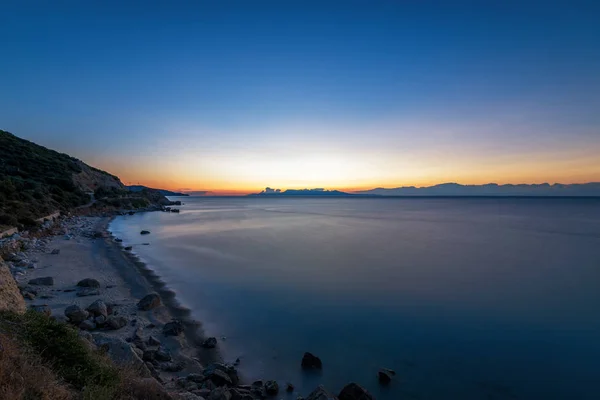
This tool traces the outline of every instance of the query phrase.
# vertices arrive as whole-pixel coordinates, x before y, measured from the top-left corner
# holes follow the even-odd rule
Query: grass
[[[0,312],[0,343],[4,351],[0,351],[0,399],[59,399],[130,400],[143,398],[161,400],[170,398],[155,381],[142,380],[134,370],[116,366],[107,356],[98,351],[92,350],[78,335],[78,331],[69,325],[53,320],[40,313],[29,311],[23,315],[7,312]]]

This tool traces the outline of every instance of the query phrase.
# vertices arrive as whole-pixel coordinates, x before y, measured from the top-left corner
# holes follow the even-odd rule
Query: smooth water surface
[[[337,393],[346,382],[357,381],[380,399],[600,399],[600,199],[428,198],[218,198],[186,197],[180,213],[148,213],[119,217],[110,225],[115,235],[123,238],[176,292],[181,302],[193,310],[208,335],[227,338],[219,343],[227,361],[241,357],[241,369],[247,379],[261,378],[291,381],[303,396],[320,382]],[[311,351],[323,360],[322,374],[304,374],[299,367],[303,351]],[[397,370],[397,377],[388,388],[380,387],[375,376],[380,366]],[[150,229],[152,235],[140,237],[141,229]]]

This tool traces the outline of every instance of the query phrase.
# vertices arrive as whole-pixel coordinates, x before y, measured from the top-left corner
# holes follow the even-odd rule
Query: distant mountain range
[[[463,185],[455,183],[447,183],[426,187],[417,187],[379,188],[349,193],[336,190],[326,190],[322,188],[312,189],[290,189],[283,191],[279,189],[267,188],[259,193],[247,195],[251,197],[278,197],[301,196],[344,197],[367,197],[400,196],[404,197],[417,196],[516,196],[524,197],[528,196],[537,197],[600,197],[600,182],[578,184],[510,184],[500,185],[493,183],[481,185]]]
[[[600,196],[600,182],[592,182],[594,183],[574,184],[550,184],[546,183],[540,184],[510,184],[500,185],[493,183],[481,185],[463,185],[455,183],[447,183],[426,187],[418,188],[413,186],[385,189],[387,188],[378,188],[354,193],[361,195],[390,196],[543,196],[547,197],[558,196]]]
[[[140,185],[131,185],[126,188],[131,192],[139,192],[146,189],[157,191],[164,196],[189,196],[189,194],[182,193],[161,189],[155,189]]]
[[[308,196],[331,197],[338,197],[355,196],[352,194],[343,192],[335,190],[326,190],[321,188],[313,189],[302,189],[298,190],[294,189],[290,189],[283,191],[276,189],[267,188],[262,192],[255,194],[251,194],[247,196],[254,197],[276,197],[299,196]]]

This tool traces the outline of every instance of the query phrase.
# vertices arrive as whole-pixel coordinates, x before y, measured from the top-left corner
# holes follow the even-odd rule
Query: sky
[[[78,1],[36,2],[21,0],[0,3],[0,128],[32,141],[69,154],[119,176],[124,183],[180,190],[207,190],[221,194],[257,192],[265,187],[290,188],[322,187],[348,190],[455,182],[467,184],[600,181],[600,1],[351,1],[118,1]]]

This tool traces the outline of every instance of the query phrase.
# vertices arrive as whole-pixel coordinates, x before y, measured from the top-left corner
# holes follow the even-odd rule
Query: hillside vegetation
[[[118,208],[140,208],[155,204],[169,204],[168,200],[157,191],[145,190],[134,194],[128,191],[118,177],[90,166],[81,161],[66,154],[57,152],[18,137],[0,129],[0,227],[29,227],[35,225],[35,220],[57,211],[64,212],[91,202],[91,193],[95,193],[98,201],[95,205],[96,209],[107,210]]]

